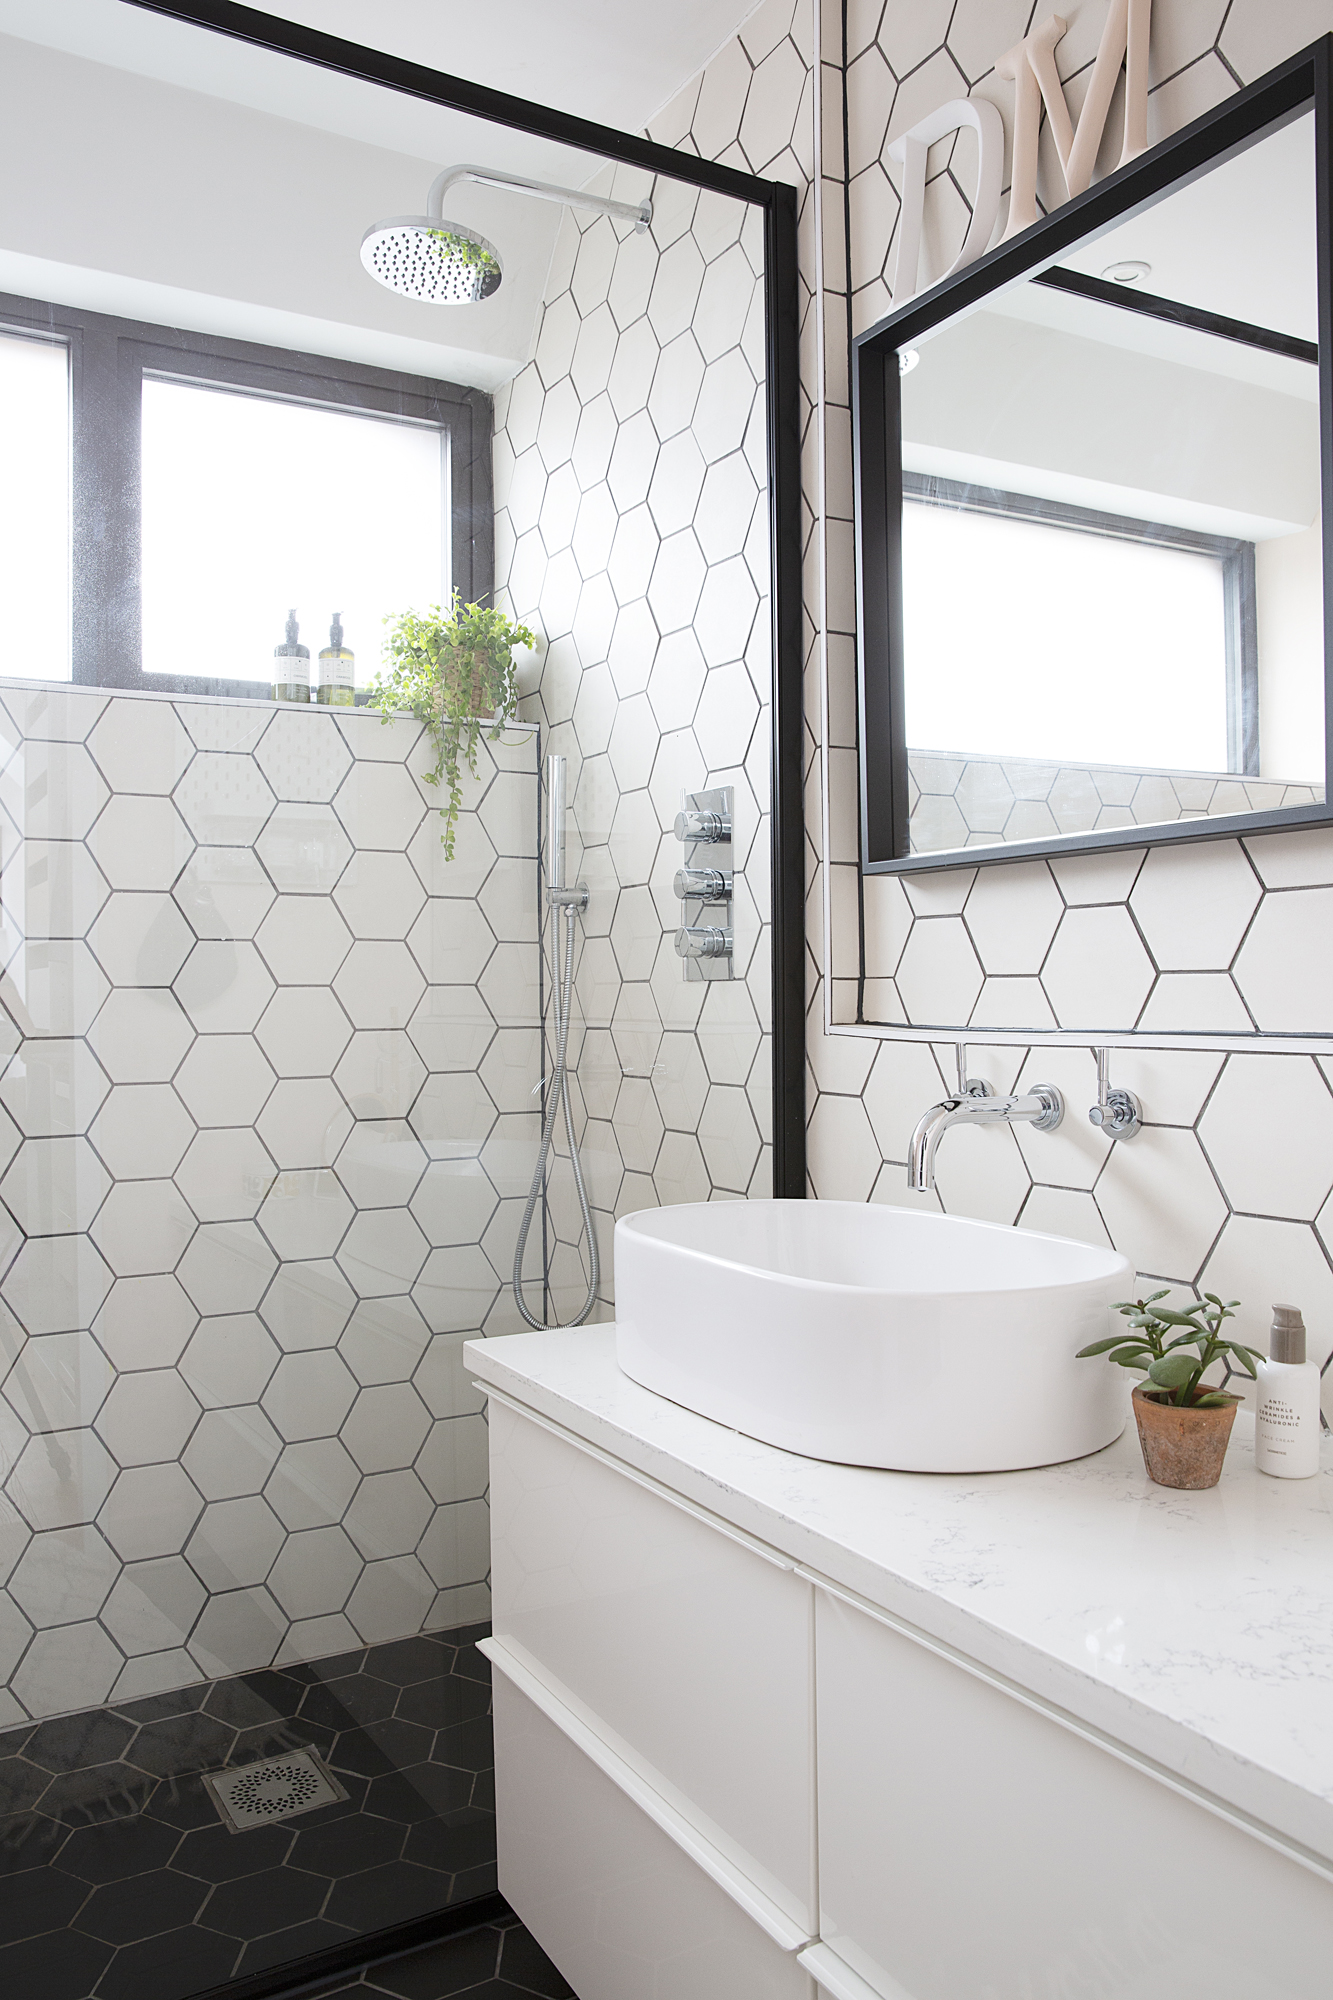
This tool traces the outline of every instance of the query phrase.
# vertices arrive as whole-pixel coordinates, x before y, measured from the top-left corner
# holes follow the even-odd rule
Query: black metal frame
[[[899,351],[1020,277],[1041,278],[1058,259],[1106,226],[1142,210],[1249,146],[1258,137],[1314,108],[1316,124],[1318,351],[1322,513],[1324,522],[1325,766],[1333,786],[1333,491],[1333,40],[1326,36],[1035,225],[891,313],[853,341],[852,374],[856,515],[861,866],[865,873],[900,873],[1001,862],[1077,851],[1211,839],[1333,821],[1333,803],[1096,831],[1066,837],[909,854],[903,675]],[[1220,318],[1206,328],[1227,338],[1244,339],[1248,330]],[[1115,302],[1130,310],[1151,310],[1156,301],[1120,293]],[[1304,342],[1295,358],[1311,359]]]
[[[764,219],[773,690],[771,785],[773,1082],[773,1194],[795,1198],[805,1197],[805,869],[803,803],[803,670],[797,201],[795,188],[724,166],[292,23],[228,0],[202,0],[193,5],[164,0],[124,0],[127,4],[355,78],[737,198],[761,209]]]
[[[260,661],[251,677],[212,678],[143,672],[141,664],[141,385],[146,376],[430,426],[448,432],[452,576],[467,601],[491,592],[493,567],[492,398],[479,390],[366,365],[155,325],[39,301],[0,295],[0,329],[58,342],[69,353],[71,398],[72,681],[151,693],[252,697],[268,679]]]

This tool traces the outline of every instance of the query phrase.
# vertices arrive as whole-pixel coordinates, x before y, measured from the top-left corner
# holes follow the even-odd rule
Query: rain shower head
[[[430,186],[426,215],[393,217],[370,226],[361,241],[361,261],[367,272],[381,284],[404,297],[436,304],[472,304],[492,297],[502,281],[503,266],[497,249],[476,231],[443,218],[443,202],[448,189],[461,182],[508,189],[567,206],[596,211],[633,224],[636,231],[647,230],[652,218],[652,203],[631,204],[465,164],[444,170]]]
[[[427,216],[406,216],[385,219],[367,231],[360,246],[363,267],[382,285],[406,298],[436,304],[472,304],[488,299],[498,288],[502,279],[502,264],[496,248],[479,234],[460,225]]]

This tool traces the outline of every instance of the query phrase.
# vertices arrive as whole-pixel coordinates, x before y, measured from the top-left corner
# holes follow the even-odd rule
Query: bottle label
[[[351,689],[354,685],[355,657],[348,652],[339,655],[321,654],[319,661],[319,685]]]

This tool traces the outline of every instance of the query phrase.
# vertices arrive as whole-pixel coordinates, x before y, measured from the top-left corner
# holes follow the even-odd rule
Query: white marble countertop
[[[618,1368],[611,1326],[470,1341],[464,1353],[473,1375],[736,1526],[1034,1694],[1302,1848],[1333,1863],[1333,1441],[1326,1439],[1322,1474],[1305,1481],[1272,1480],[1253,1469],[1253,1419],[1239,1412],[1220,1486],[1197,1494],[1163,1489],[1147,1480],[1132,1423],[1118,1443],[1087,1459],[1035,1471],[967,1476],[904,1474],[830,1464],[791,1455],[688,1412],[631,1382]]]

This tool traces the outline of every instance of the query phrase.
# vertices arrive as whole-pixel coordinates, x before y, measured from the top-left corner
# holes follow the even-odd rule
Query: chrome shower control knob
[[[733,949],[733,934],[730,928],[707,926],[685,926],[678,929],[675,935],[675,949],[680,958],[712,958],[730,956]]]
[[[1142,1106],[1135,1093],[1122,1088],[1111,1088],[1106,1093],[1105,1102],[1092,1106],[1088,1114],[1090,1122],[1106,1136],[1115,1139],[1127,1139],[1136,1135],[1142,1124]]]
[[[699,842],[715,843],[732,840],[732,826],[730,813],[705,810],[684,810],[676,815],[674,826],[675,837],[684,843]]]
[[[679,900],[698,900],[706,903],[725,902],[731,897],[733,890],[733,876],[730,870],[685,867],[676,871],[674,879],[674,893]]]

